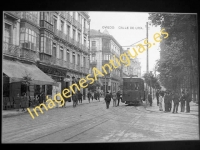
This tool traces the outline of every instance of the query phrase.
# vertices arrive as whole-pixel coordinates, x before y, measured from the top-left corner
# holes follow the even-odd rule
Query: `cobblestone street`
[[[198,105],[192,102],[191,103],[191,113],[182,113],[174,114],[170,112],[166,113],[158,111],[155,100],[152,107],[148,106],[145,110],[145,106],[128,106],[122,103],[117,107],[112,107],[112,101],[109,109],[106,109],[105,103],[102,98],[100,102],[95,100],[89,104],[87,100],[85,100],[75,108],[69,106],[66,108],[55,108],[49,111],[44,111],[43,115],[39,112],[39,116],[34,119],[32,119],[28,113],[16,116],[4,118],[2,120],[2,143],[41,143],[64,142],[69,143],[114,142],[125,142],[148,141],[158,141],[181,140],[199,140],[198,113]]]

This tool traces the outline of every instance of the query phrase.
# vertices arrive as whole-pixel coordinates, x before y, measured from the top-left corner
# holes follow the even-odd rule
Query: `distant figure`
[[[95,92],[91,91],[91,98],[93,102],[94,97],[94,93]]]
[[[92,95],[91,94],[89,90],[87,94],[87,95],[89,103],[90,103],[90,99]]]
[[[115,90],[112,95],[113,103],[113,107],[116,107],[117,93],[116,95]]]
[[[180,97],[181,108],[181,112],[184,112],[185,110],[185,93],[186,92],[182,91],[181,98]]]
[[[171,91],[169,94],[169,101],[168,105],[169,109],[168,107],[169,112],[171,112],[172,106],[172,97],[173,93]]]
[[[119,106],[120,98],[122,101],[122,94],[120,90],[117,92],[117,99],[118,101],[117,106]]]
[[[179,96],[176,90],[172,97],[174,105],[173,110],[172,114],[173,113],[178,113],[179,100]]]
[[[73,106],[74,107],[76,107],[78,100],[77,94],[75,93],[76,94],[72,94]]]
[[[186,90],[185,98],[186,104],[186,113],[190,113],[190,104],[189,104],[192,100],[191,96],[190,95],[188,90]]]
[[[169,93],[168,91],[164,97],[164,100],[165,112],[169,112]]]
[[[79,90],[77,94],[79,103],[82,103],[82,94]]]
[[[157,105],[158,107],[159,105],[159,90],[157,90],[156,93]]]
[[[97,91],[95,91],[94,94],[94,99],[97,100]]]
[[[110,93],[107,91],[105,98],[106,106],[107,109],[109,109],[110,101],[111,101],[111,97],[112,97]]]
[[[163,111],[162,105],[164,94],[164,93],[160,91],[159,94],[159,110],[162,111]]]

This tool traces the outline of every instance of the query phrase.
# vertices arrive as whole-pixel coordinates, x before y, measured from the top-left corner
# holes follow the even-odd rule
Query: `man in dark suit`
[[[189,103],[193,100],[191,98],[188,90],[186,90],[185,98],[186,104],[186,113],[189,113],[190,111],[190,104]]]
[[[185,92],[183,90],[182,93],[180,100],[181,104],[181,112],[184,112],[185,110]]]
[[[169,92],[166,92],[166,95],[164,97],[164,102],[165,108],[165,112],[169,112]]]
[[[159,90],[157,90],[156,93],[157,105],[158,107],[159,105]]]
[[[106,106],[107,109],[109,109],[110,102],[112,97],[110,93],[107,91],[105,98]]]
[[[176,90],[175,92],[172,96],[173,102],[174,103],[173,112],[171,113],[178,113],[179,100],[180,96],[178,94]]]

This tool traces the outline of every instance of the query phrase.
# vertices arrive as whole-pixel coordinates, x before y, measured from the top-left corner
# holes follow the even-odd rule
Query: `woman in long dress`
[[[162,105],[164,94],[165,93],[161,92],[159,94],[159,111],[163,111]]]

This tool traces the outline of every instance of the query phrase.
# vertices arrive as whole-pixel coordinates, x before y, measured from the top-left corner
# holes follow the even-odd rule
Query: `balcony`
[[[21,15],[21,12],[19,11],[6,11],[6,13],[10,15],[15,17],[16,19],[20,19]]]
[[[86,45],[82,45],[82,47],[83,51],[88,52],[88,47]]]
[[[22,12],[22,14],[21,18],[29,21],[33,23],[34,24],[38,25],[39,26],[38,22],[38,18],[35,14],[35,16],[29,12]]]
[[[65,39],[68,43],[71,43],[72,41],[71,37],[67,35],[66,34]]]
[[[18,47],[20,46],[15,46],[15,45],[4,42],[3,45],[3,53],[5,56],[14,57],[18,59],[21,59],[35,62],[35,60],[39,57],[36,52],[37,51],[34,51],[29,49],[23,48]]]
[[[121,80],[120,76],[117,75],[113,73],[111,73],[111,77],[117,80]]]
[[[72,23],[72,16],[68,13],[66,13],[66,18],[69,23]]]
[[[60,11],[60,16],[64,18],[64,20],[66,16],[64,11]]]
[[[78,30],[80,30],[81,32],[82,28],[82,24],[81,26],[80,22],[77,22]]]
[[[20,55],[20,47],[15,45],[4,42],[3,45],[3,54],[6,55],[14,57],[19,57]]]
[[[53,32],[53,25],[48,22],[44,20],[40,20],[40,26],[41,28],[45,28]]]
[[[55,29],[54,33],[55,33],[56,36],[64,40],[66,40],[66,36],[61,30]]]
[[[77,21],[75,18],[72,18],[72,22],[73,26],[77,27],[78,22]]]
[[[93,60],[91,61],[90,62],[91,67],[92,66],[96,66],[97,64],[97,60]]]
[[[92,46],[91,49],[91,51],[97,51],[97,47]]]

